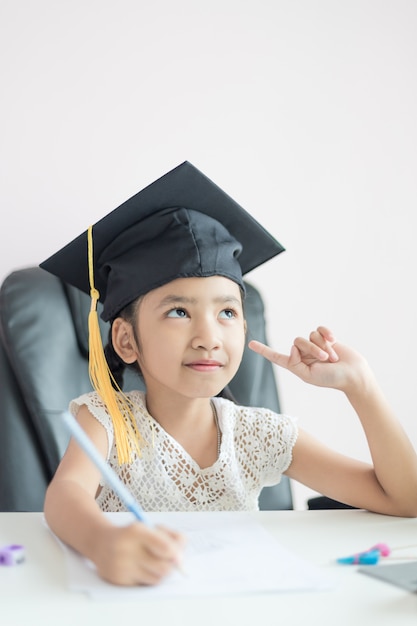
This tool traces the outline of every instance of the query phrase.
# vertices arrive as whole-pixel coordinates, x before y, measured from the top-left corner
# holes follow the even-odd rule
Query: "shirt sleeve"
[[[96,392],[92,392],[82,395],[77,398],[72,400],[69,405],[69,410],[72,415],[76,417],[81,407],[85,404],[90,412],[105,429],[107,434],[108,446],[106,460],[109,460],[110,453],[113,445],[114,433],[112,420],[103,403]]]
[[[254,448],[250,451],[247,445],[247,450],[251,458],[250,462],[252,466],[259,474],[260,481],[262,486],[271,486],[280,482],[282,475],[291,464],[293,448],[298,435],[297,419],[284,414],[278,414],[268,409],[254,409],[251,418],[251,425]]]

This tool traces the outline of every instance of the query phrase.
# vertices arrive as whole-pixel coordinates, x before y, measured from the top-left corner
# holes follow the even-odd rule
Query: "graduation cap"
[[[107,321],[116,317],[123,307],[148,291],[180,277],[223,275],[243,286],[242,276],[284,250],[282,245],[236,202],[189,162],[184,162],[139,192],[99,221],[93,227],[93,261],[95,281],[103,307],[102,318]],[[44,269],[85,292],[90,293],[88,262],[88,235],[86,231],[40,265]]]
[[[105,360],[97,316],[97,300],[103,303],[102,318],[106,321],[112,320],[129,304],[140,296],[177,278],[192,277],[225,276],[236,282],[244,290],[243,275],[285,250],[283,246],[258,223],[249,213],[189,162],[184,162],[126,201],[40,265],[44,269],[70,284],[91,295],[92,305],[89,317],[89,371],[92,384],[107,407],[113,421],[120,463],[129,461],[132,445],[139,451],[138,441],[140,437],[128,398],[120,389],[115,393],[115,382]]]

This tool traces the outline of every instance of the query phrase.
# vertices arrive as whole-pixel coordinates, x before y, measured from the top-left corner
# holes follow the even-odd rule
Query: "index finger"
[[[256,340],[251,340],[248,345],[250,349],[272,362],[283,367],[288,367],[289,357],[278,352],[274,350],[265,344]]]

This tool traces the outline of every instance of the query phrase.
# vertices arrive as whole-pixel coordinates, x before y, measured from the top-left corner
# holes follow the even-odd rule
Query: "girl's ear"
[[[131,364],[137,361],[138,357],[138,351],[134,336],[132,327],[130,323],[122,318],[119,317],[114,320],[112,324],[112,341],[114,349],[121,359],[127,364]]]

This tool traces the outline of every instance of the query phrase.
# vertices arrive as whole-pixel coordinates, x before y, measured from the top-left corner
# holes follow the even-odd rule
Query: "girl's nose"
[[[192,349],[203,349],[209,352],[210,351],[218,349],[220,347],[221,343],[217,327],[214,322],[206,321],[204,323],[200,323],[195,329],[195,333],[192,339]]]

